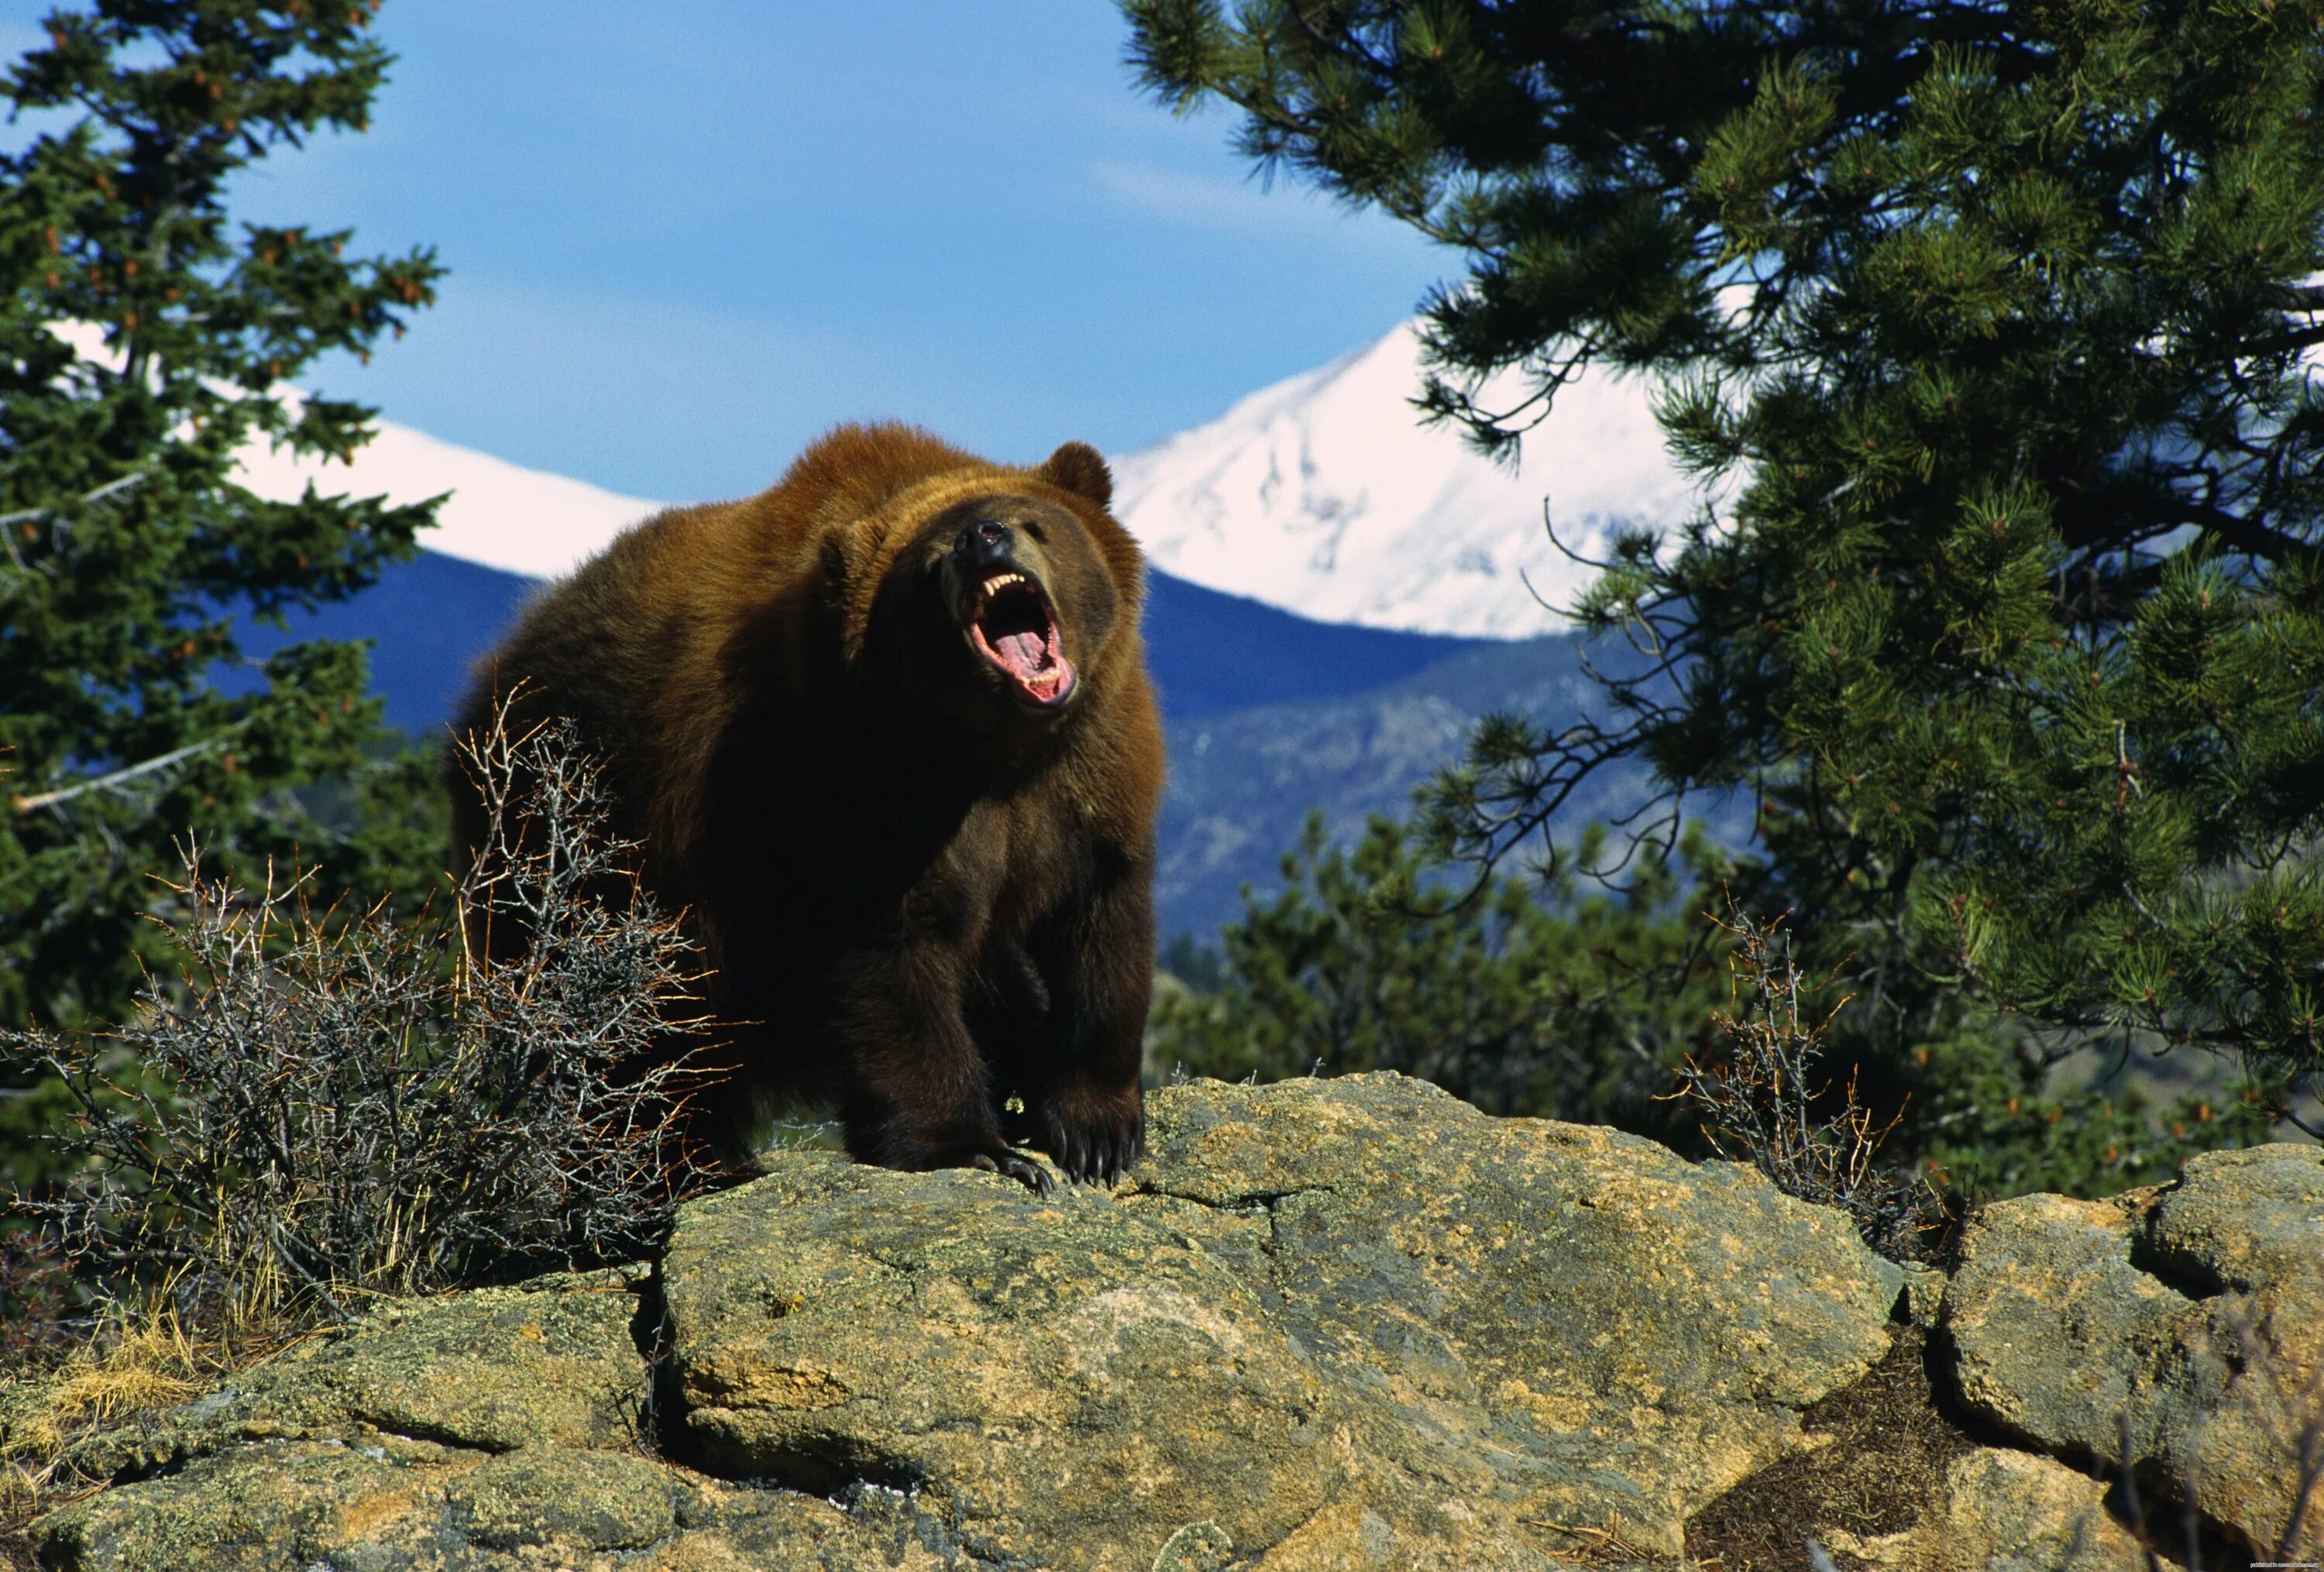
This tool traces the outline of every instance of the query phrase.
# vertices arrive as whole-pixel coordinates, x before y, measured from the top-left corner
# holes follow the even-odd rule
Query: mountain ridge
[[[1528,436],[1521,470],[1506,470],[1466,448],[1456,431],[1419,425],[1409,402],[1425,375],[1415,326],[1407,322],[1373,344],[1245,396],[1215,420],[1114,459],[1115,512],[1162,575],[1326,624],[1469,639],[1536,637],[1569,625],[1560,608],[1588,582],[1591,571],[1552,543],[1545,514],[1554,516],[1561,540],[1584,556],[1595,555],[1617,528],[1665,528],[1699,506],[1698,493],[1667,462],[1643,385],[1593,370],[1560,392],[1554,417]],[[520,466],[385,420],[351,462],[300,458],[255,443],[242,455],[242,481],[263,497],[291,501],[306,487],[410,503],[446,496],[426,548],[482,566],[542,579],[567,573],[628,526],[670,504]]]
[[[1241,886],[1274,887],[1280,855],[1296,843],[1308,810],[1321,810],[1334,838],[1357,835],[1370,814],[1404,815],[1415,789],[1459,755],[1475,722],[1487,713],[1516,711],[1547,720],[1576,716],[1594,703],[1578,636],[1563,633],[1525,641],[1461,640],[1318,623],[1156,573],[1148,582],[1148,653],[1162,699],[1169,770],[1158,828],[1157,910],[1163,935],[1207,934],[1240,912]],[[388,723],[418,740],[440,739],[474,667],[540,582],[429,550],[389,569],[377,585],[355,599],[290,617],[288,630],[244,626],[244,652],[257,658],[300,639],[359,639],[372,643],[373,689],[386,700]],[[1563,818],[1574,824],[1628,808],[1645,787],[1642,770],[1626,765],[1601,772]],[[237,671],[219,676],[232,689],[255,680]]]
[[[1325,699],[1397,682],[1476,645],[1480,641],[1314,622],[1248,597],[1228,595],[1154,572],[1148,578],[1146,618],[1148,662],[1168,718],[1189,719],[1240,708]],[[239,630],[244,653],[257,659],[302,638],[372,641],[374,689],[388,701],[387,723],[412,735],[431,735],[451,717],[475,662],[544,581],[423,548],[414,561],[389,566],[375,585],[354,599],[290,615],[288,631],[251,624]]]

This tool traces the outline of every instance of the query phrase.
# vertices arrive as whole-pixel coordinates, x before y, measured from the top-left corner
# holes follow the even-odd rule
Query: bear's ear
[[[1073,441],[1063,444],[1052,453],[1037,472],[1047,482],[1092,501],[1102,509],[1110,505],[1113,488],[1110,470],[1099,452],[1086,443]]]

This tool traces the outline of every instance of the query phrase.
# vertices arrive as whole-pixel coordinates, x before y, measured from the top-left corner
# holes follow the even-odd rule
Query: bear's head
[[[1117,654],[1135,661],[1135,626],[1141,567],[1135,544],[1107,512],[1111,482],[1102,457],[1083,443],[1067,443],[1035,469],[1015,470],[983,465],[930,476],[900,490],[882,507],[875,587],[864,609],[859,669],[910,690],[911,707],[974,733],[1009,733],[1056,720],[1082,707]]]

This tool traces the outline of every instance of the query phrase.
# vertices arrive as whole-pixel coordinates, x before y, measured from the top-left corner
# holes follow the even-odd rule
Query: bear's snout
[[[971,520],[960,532],[954,549],[971,569],[976,569],[1006,563],[1012,558],[1015,545],[1015,532],[1008,523],[991,518]]]

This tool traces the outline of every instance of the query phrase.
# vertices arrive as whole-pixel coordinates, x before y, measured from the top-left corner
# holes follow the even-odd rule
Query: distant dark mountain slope
[[[1377,691],[1322,701],[1276,705],[1218,716],[1173,718],[1167,725],[1171,772],[1162,810],[1157,899],[1162,933],[1205,936],[1242,911],[1238,888],[1247,881],[1264,892],[1279,886],[1279,855],[1295,845],[1308,810],[1322,809],[1334,838],[1352,838],[1370,813],[1407,816],[1414,790],[1462,754],[1475,722],[1489,713],[1521,713],[1550,725],[1563,724],[1597,706],[1599,691],[1582,668],[1582,640],[1572,634],[1519,642],[1481,643]],[[1562,809],[1557,826],[1571,830],[1630,812],[1652,789],[1646,765],[1627,761],[1592,774]],[[1703,801],[1699,809],[1723,839],[1737,843],[1748,827],[1723,805]],[[1602,665],[1626,658],[1601,646],[1595,653]]]
[[[1218,592],[1157,571],[1148,572],[1145,624],[1150,667],[1167,717],[1179,720],[1274,704],[1343,697],[1373,689],[1414,675],[1482,641],[1315,622],[1249,598]]]
[[[246,653],[262,658],[290,641],[315,639],[375,640],[371,657],[374,692],[386,698],[387,723],[419,739],[438,736],[464,691],[472,662],[506,629],[535,580],[424,550],[414,560],[385,569],[378,584],[353,599],[291,618],[289,634],[246,624],[240,633]]]
[[[1147,623],[1149,661],[1169,717],[1185,718],[1261,705],[1347,696],[1394,682],[1479,643],[1471,640],[1323,624],[1156,573],[1148,578]],[[414,561],[389,568],[375,587],[353,600],[293,619],[290,636],[260,627],[244,630],[247,652],[261,658],[291,638],[373,639],[374,690],[387,698],[389,723],[414,735],[435,734],[450,716],[473,661],[498,639],[534,580],[424,550]]]
[[[1163,863],[1157,892],[1163,933],[1206,934],[1240,911],[1239,885],[1273,886],[1280,854],[1294,844],[1307,809],[1321,808],[1336,835],[1352,835],[1369,813],[1405,814],[1413,789],[1460,753],[1475,721],[1489,711],[1515,710],[1554,722],[1579,713],[1595,692],[1581,670],[1579,642],[1566,635],[1504,643],[1326,624],[1155,573],[1148,584],[1148,657],[1162,694],[1172,766],[1161,825]],[[535,580],[425,550],[353,601],[294,619],[290,637],[371,638],[374,690],[386,698],[388,722],[417,738],[439,735],[476,660],[501,635]],[[1573,826],[1628,810],[1646,788],[1642,769],[1601,772],[1565,815]],[[285,643],[285,634],[245,628],[245,648],[258,657]]]

